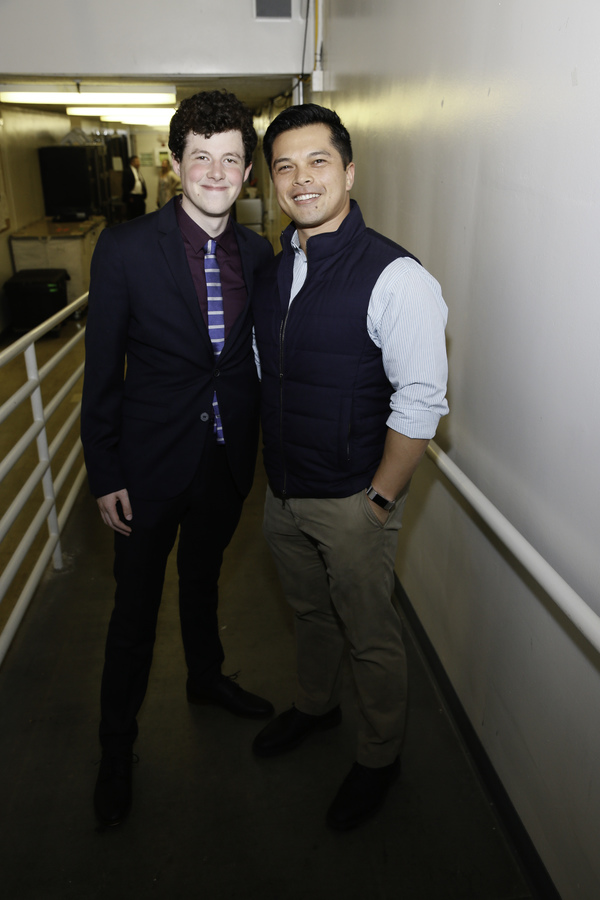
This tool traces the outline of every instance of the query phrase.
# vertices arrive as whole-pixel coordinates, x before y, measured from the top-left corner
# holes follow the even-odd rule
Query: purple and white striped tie
[[[208,309],[208,326],[210,339],[214,350],[215,362],[218,358],[224,346],[225,336],[225,327],[222,292],[219,267],[216,257],[216,241],[210,239],[204,247],[205,252],[204,263],[207,293]],[[213,395],[214,429],[217,443],[224,444],[223,429],[216,394],[216,390]]]

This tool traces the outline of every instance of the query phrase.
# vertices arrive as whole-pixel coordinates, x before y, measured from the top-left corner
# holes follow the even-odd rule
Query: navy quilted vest
[[[369,338],[366,323],[367,311],[372,290],[383,269],[396,258],[410,256],[402,247],[366,227],[358,205],[352,200],[350,212],[336,232],[316,235],[307,241],[308,272],[306,282],[288,309],[295,254],[290,242],[295,229],[291,224],[282,235],[282,253],[256,276],[253,297],[254,320],[262,371],[262,421],[265,466],[272,490],[281,497],[345,497],[367,487],[380,462],[386,435],[392,389],[383,369],[381,352]]]

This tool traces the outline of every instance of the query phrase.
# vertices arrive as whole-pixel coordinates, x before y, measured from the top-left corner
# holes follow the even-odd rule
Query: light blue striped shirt
[[[440,285],[419,263],[410,258],[400,257],[388,265],[382,272],[373,288],[367,311],[367,329],[370,339],[381,349],[384,370],[393,390],[390,400],[390,414],[387,421],[388,427],[410,438],[419,439],[431,439],[435,434],[439,419],[448,413],[448,405],[446,400],[447,364],[445,333],[448,311],[442,296]],[[296,231],[291,240],[295,253],[290,305],[306,280],[308,265],[307,258],[299,243]],[[257,365],[260,374],[259,359]]]

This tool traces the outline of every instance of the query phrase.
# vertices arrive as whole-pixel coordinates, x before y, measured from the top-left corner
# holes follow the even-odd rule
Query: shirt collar
[[[210,237],[182,208],[181,200],[176,201],[176,214],[179,227],[185,239],[190,245],[195,254],[199,254],[204,248]],[[226,227],[222,233],[215,238],[219,248],[229,255],[234,251],[237,245],[231,217],[229,216]]]
[[[290,242],[296,254],[301,253],[299,254],[305,255],[300,245],[300,242],[297,229],[293,234]]]

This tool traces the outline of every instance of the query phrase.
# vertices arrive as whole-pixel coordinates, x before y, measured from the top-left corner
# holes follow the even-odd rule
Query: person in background
[[[181,179],[182,193],[159,210],[102,232],[92,260],[81,420],[81,434],[90,486],[104,523],[114,530],[116,593],[107,638],[101,692],[100,742],[103,750],[94,796],[96,814],[103,825],[117,825],[127,816],[132,800],[132,748],[138,732],[137,715],[147,688],[167,560],[178,536],[179,611],[187,671],[186,699],[193,704],[216,704],[238,716],[267,717],[274,711],[271,703],[245,690],[221,671],[224,657],[218,626],[218,583],[223,554],[235,530],[253,478],[258,438],[259,386],[253,351],[249,297],[256,271],[274,256],[269,242],[232,220],[229,212],[249,174],[257,139],[250,111],[231,93],[211,90],[184,100],[171,120],[169,143],[175,172]]]
[[[129,160],[129,166],[125,168],[123,172],[122,183],[123,194],[122,198],[126,208],[126,219],[130,220],[145,214],[145,202],[147,195],[147,191],[145,182],[140,172],[140,158],[136,155],[132,155]]]
[[[253,296],[255,331],[262,374],[261,407],[265,465],[269,483],[263,525],[288,602],[296,613],[297,681],[295,704],[268,724],[254,739],[253,752],[266,758],[298,747],[307,737],[339,724],[343,652],[347,641],[359,715],[356,759],[329,807],[326,820],[333,829],[346,830],[362,823],[379,810],[399,770],[405,723],[407,676],[400,617],[393,602],[395,556],[402,517],[411,477],[448,406],[445,399],[447,368],[444,332],[448,312],[437,281],[402,247],[365,226],[359,206],[349,198],[355,175],[350,136],[334,111],[310,103],[288,108],[275,118],[265,133],[263,148],[279,204],[292,221],[282,236],[282,253],[257,276]]]
[[[181,193],[181,181],[172,169],[168,159],[162,159],[161,164],[161,170],[159,174],[157,190],[157,208],[160,209],[173,197]]]

